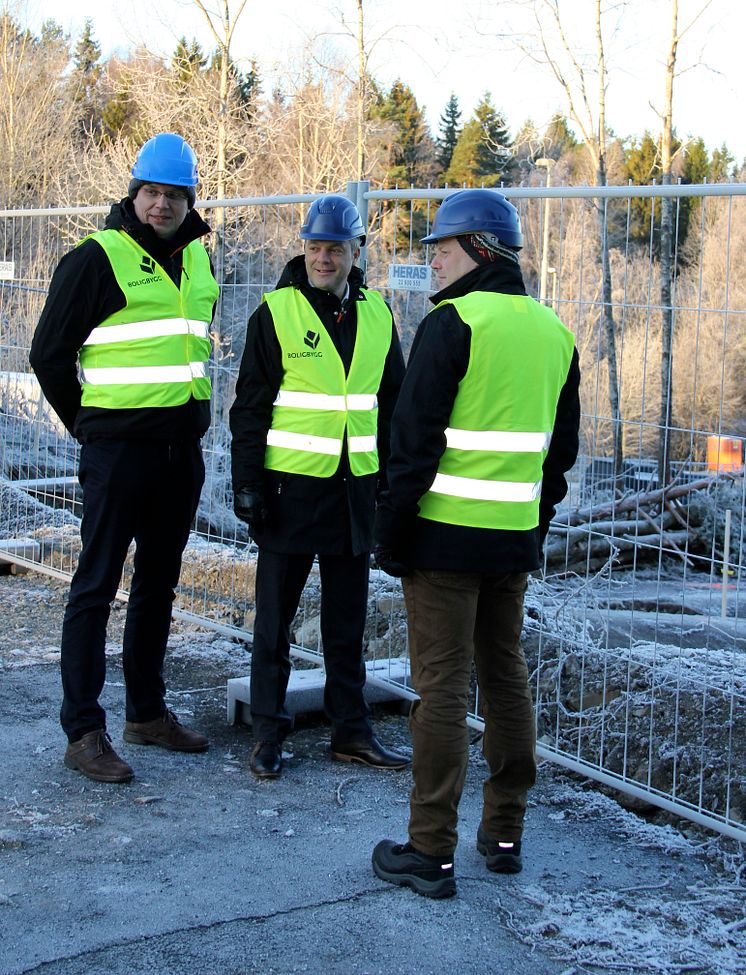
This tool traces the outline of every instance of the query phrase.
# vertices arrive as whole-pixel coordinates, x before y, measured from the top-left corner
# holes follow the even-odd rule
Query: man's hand
[[[382,546],[374,546],[373,553],[374,564],[387,574],[393,577],[400,578],[410,575],[412,571],[411,567],[398,560],[392,549]]]
[[[268,512],[266,503],[262,492],[246,489],[239,489],[234,496],[234,512],[239,519],[247,524],[249,532],[252,537],[261,532],[265,526]]]

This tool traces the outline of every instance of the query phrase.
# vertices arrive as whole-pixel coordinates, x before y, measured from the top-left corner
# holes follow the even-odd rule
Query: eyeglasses
[[[162,196],[171,203],[182,203],[188,201],[187,195],[177,190],[161,191],[152,187],[145,186],[140,189],[146,197],[153,202]]]

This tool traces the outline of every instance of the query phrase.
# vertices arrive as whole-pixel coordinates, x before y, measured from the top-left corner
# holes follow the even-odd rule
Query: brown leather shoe
[[[102,728],[88,733],[76,742],[68,744],[64,758],[65,766],[81,773],[92,780],[110,783],[127,783],[134,775],[133,769],[117,755],[112,746],[110,737]]]
[[[153,744],[171,750],[186,752],[205,752],[208,748],[209,742],[206,736],[181,725],[174,713],[170,710],[166,710],[162,716],[151,721],[139,723],[126,721],[122,738],[129,743],[147,745]]]

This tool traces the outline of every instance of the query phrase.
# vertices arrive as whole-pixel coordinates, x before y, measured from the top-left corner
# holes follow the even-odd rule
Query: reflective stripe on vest
[[[310,304],[298,289],[287,287],[264,295],[272,316],[282,355],[283,379],[273,407],[272,423],[267,435],[265,468],[319,477],[331,477],[338,468],[345,440],[351,474],[359,476],[378,471],[377,436],[377,394],[391,341],[393,324],[390,312],[379,293],[362,289],[365,300],[356,301],[357,327],[355,346],[348,375],[331,338]]]
[[[207,377],[207,364],[203,362],[197,362],[182,366],[166,366],[113,368],[89,368],[84,371],[84,381],[92,385],[109,385],[122,383],[137,384],[146,384],[160,383],[169,384],[190,382],[194,379]]]
[[[211,387],[207,365],[211,350],[209,328],[213,307],[219,291],[211,272],[207,252],[198,241],[191,242],[182,253],[183,272],[179,289],[162,268],[124,231],[108,230],[91,235],[106,253],[116,280],[126,299],[125,307],[107,318],[91,332],[79,353],[83,405],[111,409],[179,406],[191,398],[207,400],[211,397]]]
[[[527,297],[482,292],[475,292],[449,302],[471,333],[469,366],[459,386],[446,433],[446,445],[432,487],[420,500],[420,517],[449,524],[494,529],[530,530],[538,525],[543,465],[551,440],[558,400],[569,369],[574,346],[574,337],[550,309]]]
[[[547,451],[551,440],[551,433],[534,433],[510,431],[483,431],[461,430],[447,428],[445,432],[448,448],[467,450],[530,452]]]
[[[284,390],[280,390],[274,402],[274,406],[283,406],[306,409],[325,410],[369,411],[377,408],[377,395],[352,394],[335,396],[323,394],[294,392]]]

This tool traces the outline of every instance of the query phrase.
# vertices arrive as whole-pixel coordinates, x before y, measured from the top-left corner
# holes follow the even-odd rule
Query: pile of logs
[[[690,552],[704,552],[706,542],[697,531],[699,526],[691,523],[688,508],[682,505],[681,498],[694,492],[711,489],[720,478],[706,477],[687,484],[673,484],[659,490],[621,495],[613,500],[562,513],[552,521],[545,547],[547,569],[578,573],[596,572],[608,565],[620,566],[638,564],[642,561],[657,561],[661,554],[679,557],[691,566]]]

